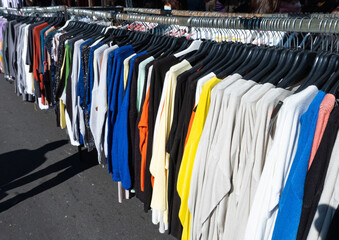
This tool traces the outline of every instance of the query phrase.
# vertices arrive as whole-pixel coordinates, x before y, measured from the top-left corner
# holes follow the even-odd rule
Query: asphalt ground
[[[141,202],[135,198],[118,203],[118,195],[117,186],[106,169],[97,164],[96,151],[88,152],[84,148],[81,152],[81,160],[77,147],[73,147],[69,142],[66,131],[56,127],[56,122],[54,110],[39,110],[35,103],[25,102],[14,93],[14,84],[10,83],[0,75],[0,240],[41,240],[64,240],[79,239],[84,240],[133,239],[175,239],[167,234],[160,234],[157,227],[151,223],[151,212],[145,213]]]

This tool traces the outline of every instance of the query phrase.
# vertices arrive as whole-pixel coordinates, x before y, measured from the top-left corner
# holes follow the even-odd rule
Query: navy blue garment
[[[86,92],[87,90],[86,98],[86,102],[88,115],[90,115],[91,104],[92,94],[93,85],[94,77],[94,72],[93,74],[94,68],[93,64],[94,58],[94,51],[103,45],[103,43],[101,42],[90,48],[90,51],[88,63],[88,72],[87,87]]]
[[[279,202],[279,209],[273,233],[272,239],[296,239],[302,208],[305,180],[308,168],[308,165],[312,147],[318,117],[319,109],[321,103],[326,94],[325,92],[319,91],[305,113],[301,116],[300,123],[301,123],[300,132],[297,149],[286,183]]]
[[[112,145],[115,144],[111,141],[113,140],[114,126],[116,118],[118,102],[118,96],[119,92],[118,89],[118,85],[121,79],[123,79],[123,61],[128,57],[134,53],[134,48],[130,45],[128,45],[117,49],[111,53],[110,52],[109,59],[113,54],[113,62],[111,78],[107,79],[108,83],[108,111],[107,115],[108,119],[108,123],[107,150],[108,157],[107,162],[111,162],[111,169],[108,170],[114,175],[114,171],[117,171],[117,167],[113,165],[114,161],[112,161]]]
[[[79,101],[79,105],[82,106],[85,101],[84,97],[85,95],[85,91],[84,74],[84,69],[82,61],[80,59],[80,67],[79,80],[77,86],[77,97],[78,95],[80,99]],[[80,45],[80,52],[82,55],[82,49],[84,45],[89,43],[93,41],[94,40],[90,39],[84,42]]]
[[[136,58],[146,53],[145,50],[144,52],[137,54],[130,59],[130,64],[127,84],[125,92],[124,89],[124,77],[120,78],[119,87],[119,92],[118,96],[119,98],[118,102],[117,115],[116,122],[114,126],[113,143],[112,156],[113,166],[117,166],[116,168],[117,172],[115,172],[113,167],[114,176],[113,174],[113,181],[121,181],[123,188],[127,190],[131,188],[132,184],[130,171],[129,164],[129,155],[128,132],[128,121],[129,99],[133,70],[134,66],[134,62]],[[122,102],[119,104],[119,100]]]

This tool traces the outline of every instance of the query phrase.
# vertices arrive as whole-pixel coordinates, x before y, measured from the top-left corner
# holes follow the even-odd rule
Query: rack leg
[[[78,147],[79,160],[82,161],[82,150],[81,145],[79,146]]]

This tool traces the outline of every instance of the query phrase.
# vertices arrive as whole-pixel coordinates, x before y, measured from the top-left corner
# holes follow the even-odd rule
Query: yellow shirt
[[[191,216],[188,207],[188,199],[189,195],[190,183],[195,156],[200,139],[208,112],[210,104],[210,97],[211,91],[215,85],[222,81],[214,76],[213,78],[204,84],[196,111],[190,134],[185,148],[179,172],[177,186],[177,190],[179,195],[181,199],[181,204],[179,212],[179,217],[181,222],[183,226],[182,239],[184,240],[189,239],[190,227],[190,220]]]
[[[60,97],[59,101],[60,117],[60,125],[61,129],[64,129],[66,127],[65,110],[65,105]],[[64,54],[63,62],[60,73],[60,80],[63,76],[63,72],[66,62],[66,54]]]
[[[129,62],[132,57],[136,55],[135,53],[133,54],[124,60],[123,65],[124,63],[124,90],[126,90],[127,83],[128,79],[129,69],[129,63],[131,62]]]

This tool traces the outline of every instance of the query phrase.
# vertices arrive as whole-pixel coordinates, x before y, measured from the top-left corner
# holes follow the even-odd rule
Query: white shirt
[[[268,154],[262,175],[258,187],[250,213],[245,234],[245,239],[264,239],[268,238],[272,235],[278,208],[278,202],[288,175],[297,146],[300,127],[300,117],[305,112],[318,91],[318,89],[314,86],[310,86],[302,91],[285,99],[284,103],[280,110],[277,121],[277,128],[274,142],[271,149]],[[266,183],[272,183],[269,185]]]
[[[213,88],[211,92],[211,96],[210,105],[203,131],[198,146],[193,166],[188,203],[189,210],[191,214],[190,235],[190,239],[198,239],[201,234],[201,229],[200,210],[203,205],[201,202],[202,196],[202,187],[204,180],[204,171],[208,163],[207,159],[211,146],[213,137],[215,136],[217,125],[221,111],[222,107],[222,102],[224,89],[226,88],[242,77],[237,74],[228,77],[219,83]],[[216,75],[213,72],[205,76],[210,79]]]
[[[102,153],[104,150],[104,142],[106,142],[106,139],[104,139],[105,128],[105,124],[107,116],[106,115],[108,107],[107,98],[107,69],[108,59],[109,53],[113,51],[119,47],[116,45],[109,47],[106,45],[104,45],[96,50],[100,51],[95,51],[95,55],[97,55],[96,60],[94,67],[97,72],[94,76],[94,83],[92,91],[92,100],[90,118],[90,127],[98,154],[98,160],[101,165],[102,163]],[[100,67],[101,55],[103,55],[102,59],[101,68]]]
[[[257,103],[255,107],[256,114],[254,122],[252,141],[250,144],[250,151],[244,167],[244,171],[240,188],[239,198],[237,208],[236,216],[233,220],[236,226],[237,234],[235,237],[238,239],[243,239],[250,210],[260,177],[265,160],[266,153],[271,144],[269,132],[268,133],[270,119],[273,109],[279,101],[283,101],[288,96],[293,93],[289,91],[281,88],[273,88],[266,93]]]
[[[254,86],[242,96],[239,107],[237,112],[232,141],[231,150],[231,162],[234,163],[232,178],[233,191],[229,194],[229,200],[227,208],[226,221],[224,230],[226,234],[227,239],[240,239],[237,238],[239,231],[238,226],[235,221],[237,213],[237,207],[241,197],[240,194],[240,190],[244,174],[244,170],[248,160],[255,125],[256,109],[256,104],[262,96],[274,86],[273,84],[268,83],[264,84],[258,84]]]

